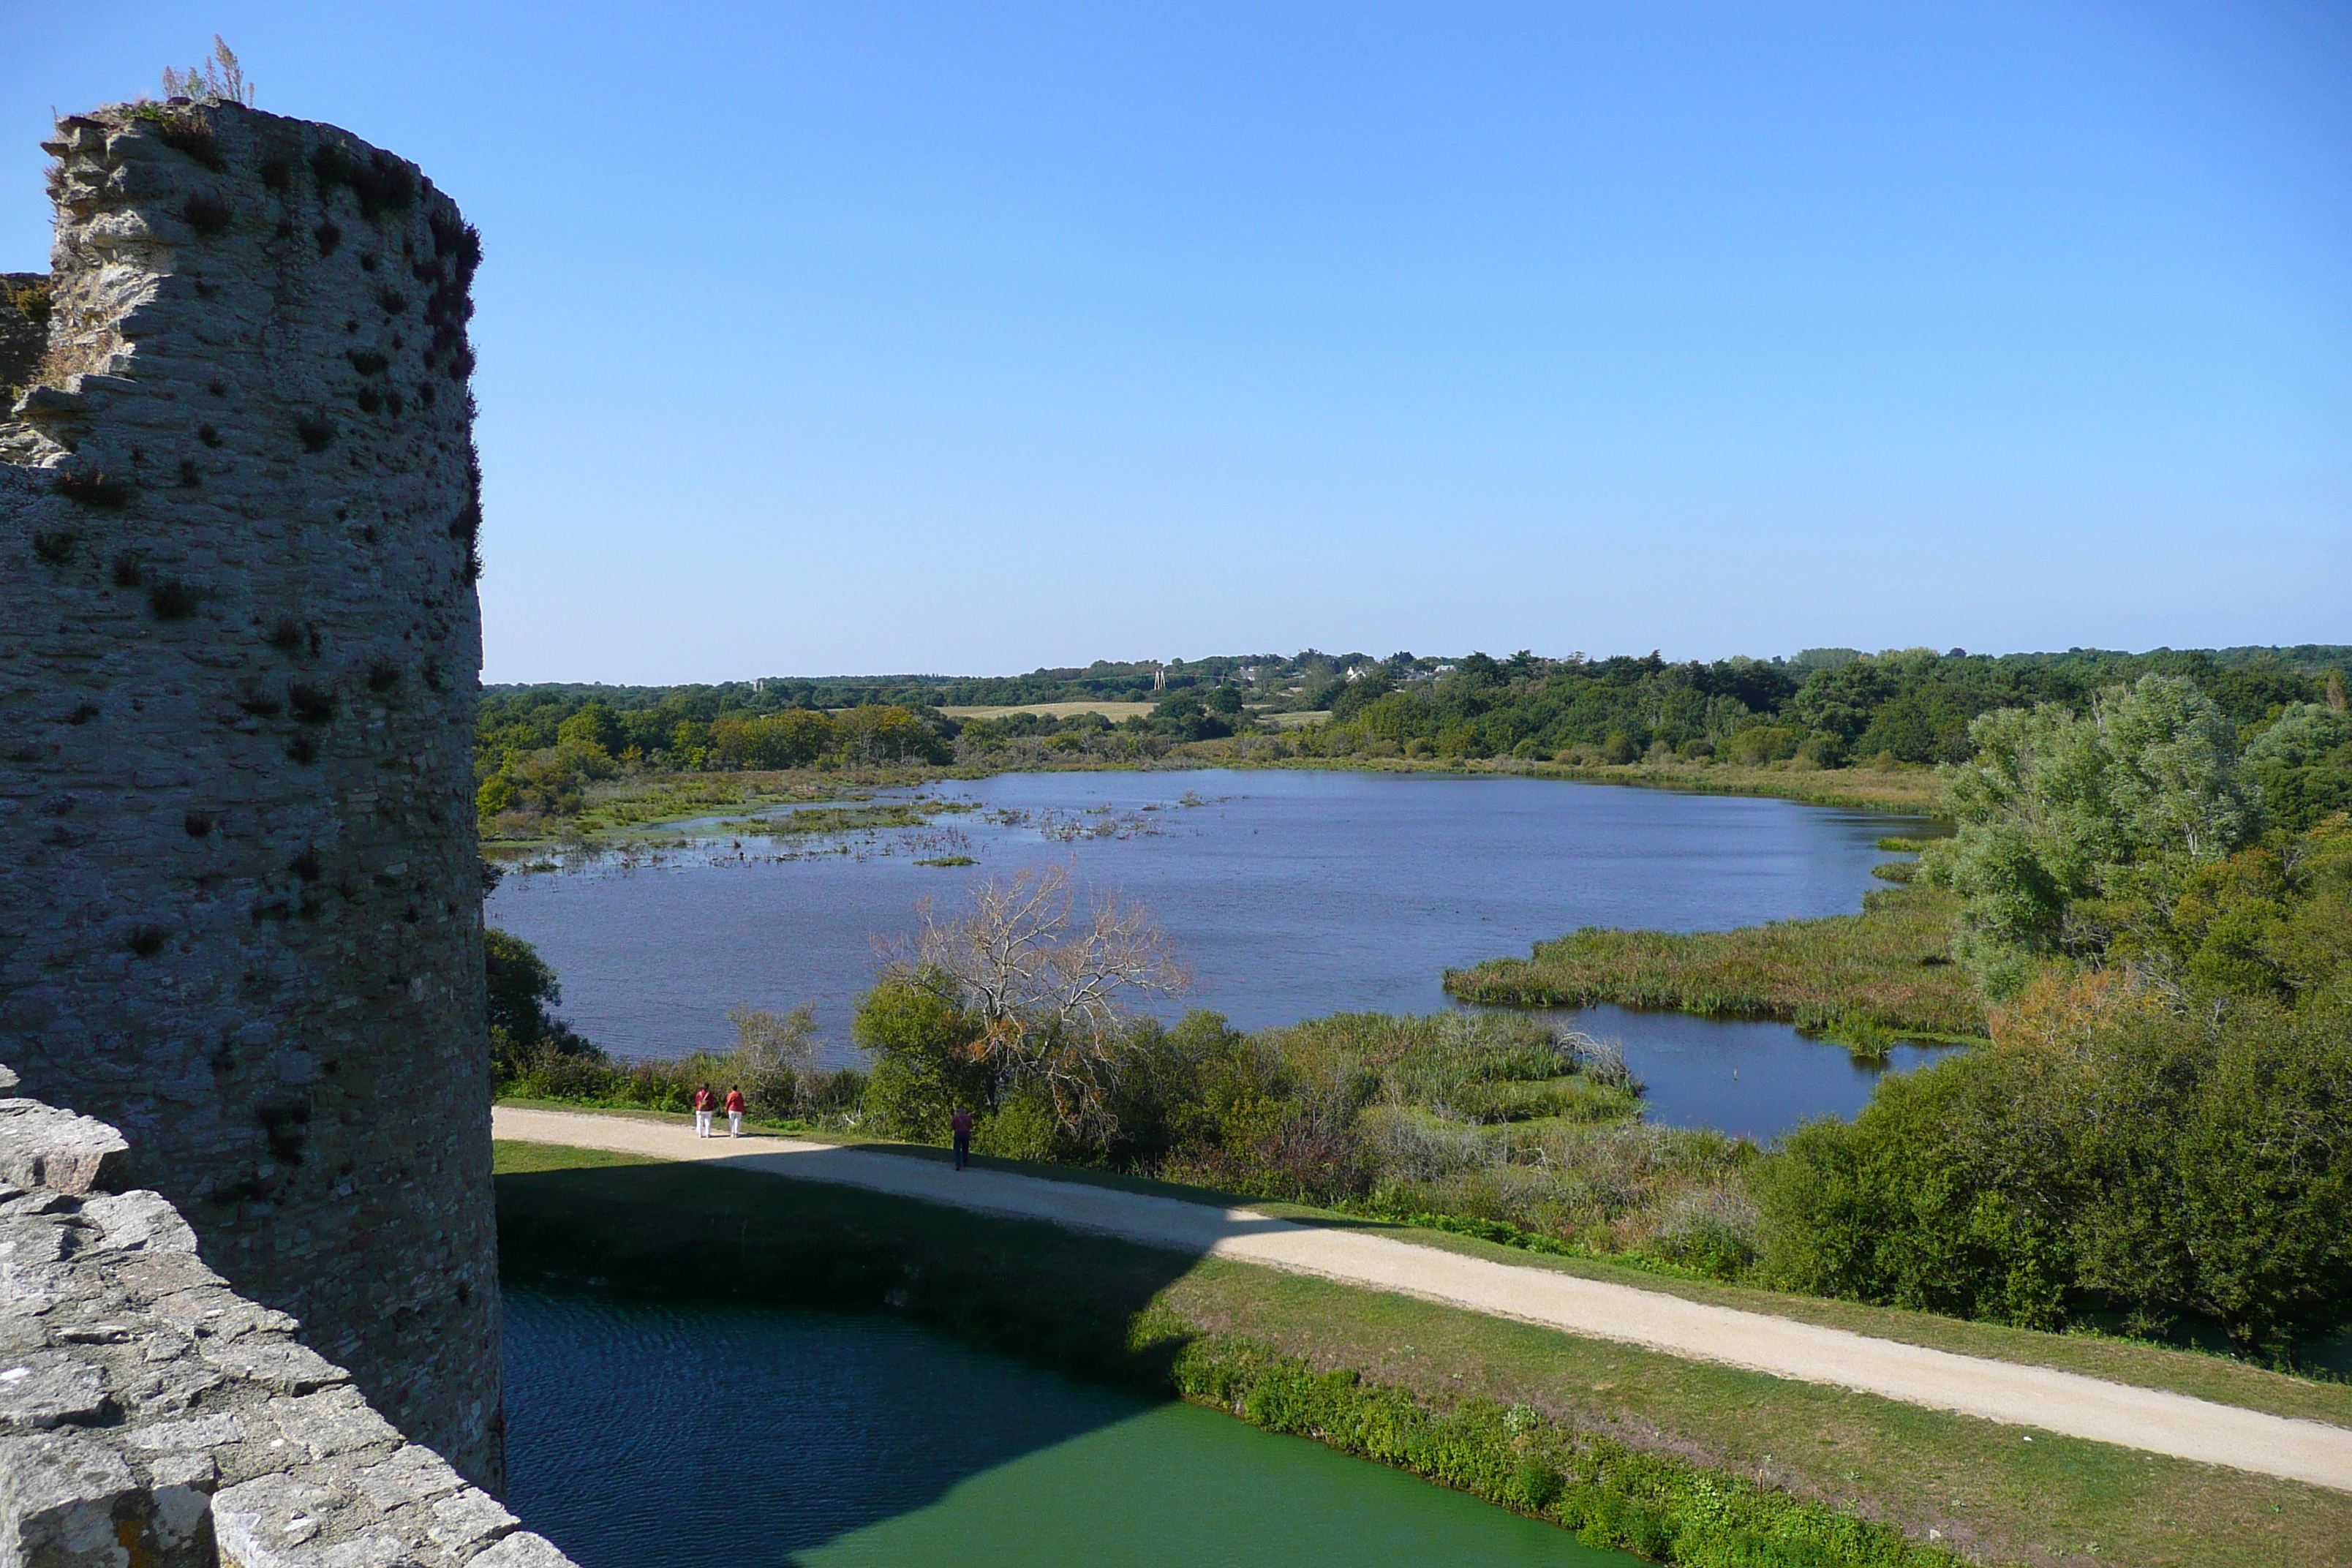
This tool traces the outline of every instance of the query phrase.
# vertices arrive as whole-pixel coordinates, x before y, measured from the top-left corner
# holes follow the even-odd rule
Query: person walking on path
[[[968,1109],[959,1107],[950,1120],[956,1169],[961,1172],[969,1165],[971,1137],[974,1123],[972,1115]]]
[[[745,1100],[738,1086],[730,1086],[724,1101],[724,1108],[729,1118],[730,1138],[740,1138],[746,1107]]]
[[[690,1100],[695,1115],[697,1135],[700,1138],[712,1137],[712,1118],[718,1100],[706,1083],[698,1088]]]

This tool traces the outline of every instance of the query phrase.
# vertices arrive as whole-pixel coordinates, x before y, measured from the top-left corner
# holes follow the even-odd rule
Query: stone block
[[[127,1521],[137,1540],[140,1516],[150,1507],[143,1489],[122,1458],[97,1439],[77,1432],[0,1438],[0,1568],[121,1568],[129,1559],[121,1528]]]
[[[253,1336],[225,1342],[199,1339],[195,1349],[204,1361],[229,1376],[250,1381],[281,1394],[299,1394],[347,1381],[349,1373],[299,1342]]]
[[[108,1188],[121,1178],[130,1146],[118,1131],[102,1122],[25,1099],[0,1100],[0,1178],[26,1188],[44,1187],[77,1195]]]
[[[112,1408],[102,1368],[59,1351],[42,1351],[15,1358],[0,1371],[0,1431],[20,1433],[99,1423]]]

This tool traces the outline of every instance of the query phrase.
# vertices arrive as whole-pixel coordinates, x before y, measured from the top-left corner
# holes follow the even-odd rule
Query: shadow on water
[[[1176,1342],[1131,1347],[1129,1322],[1198,1255],[857,1189],[686,1164],[612,1164],[506,1172],[498,1180],[503,1269],[510,1297],[507,1350],[511,1505],[588,1568],[665,1568],[709,1563],[846,1564],[1254,1565],[1335,1568],[1377,1557],[1398,1568],[1455,1563],[1624,1564],[1634,1559],[1586,1547],[1567,1531],[1297,1438],[1277,1436],[1165,1397]]]

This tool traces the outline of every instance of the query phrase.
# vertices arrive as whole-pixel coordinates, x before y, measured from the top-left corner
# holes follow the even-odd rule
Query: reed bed
[[[1957,902],[1951,894],[1930,889],[1893,889],[1866,895],[1864,913],[1687,935],[1587,928],[1536,946],[1529,959],[1496,959],[1444,977],[1451,994],[1476,1003],[1530,1007],[1574,1007],[1604,1003],[1712,1016],[1779,1019],[1826,1033],[1973,1039],[1986,1036],[1986,1017],[1965,971],[1950,958]]]

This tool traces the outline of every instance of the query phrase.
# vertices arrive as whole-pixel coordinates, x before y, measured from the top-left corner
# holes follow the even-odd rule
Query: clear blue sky
[[[485,231],[477,331],[488,495],[487,679],[670,681],[780,673],[959,671],[1241,650],[1783,652],[1811,645],[2045,647],[2352,640],[2352,8],[2343,5],[289,5],[110,2],[104,8],[16,7],[0,58],[0,269],[45,264],[40,137],[47,112],[135,95],[226,33],[272,110],[334,121],[418,161]]]

